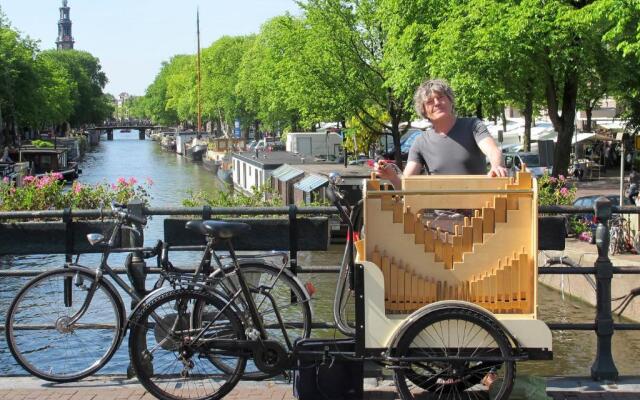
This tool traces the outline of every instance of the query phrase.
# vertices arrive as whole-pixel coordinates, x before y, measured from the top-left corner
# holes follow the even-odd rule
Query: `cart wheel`
[[[394,356],[400,358],[409,357],[413,360],[399,363],[401,368],[395,369],[395,382],[401,398],[405,400],[435,396],[439,399],[458,399],[475,398],[508,399],[515,379],[515,362],[508,360],[511,355],[511,345],[501,328],[492,320],[480,312],[464,308],[451,307],[433,311],[413,323],[402,336],[393,352]]]

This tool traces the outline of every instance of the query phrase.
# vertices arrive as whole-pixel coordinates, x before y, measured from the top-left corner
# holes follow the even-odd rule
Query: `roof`
[[[311,174],[300,181],[294,185],[294,187],[305,192],[310,192],[323,186],[327,185],[329,181],[327,177]]]
[[[311,160],[289,152],[283,151],[275,151],[267,152],[259,151],[256,158],[256,152],[243,152],[233,153],[232,157],[236,158],[253,165],[266,170],[275,169],[281,165],[284,164],[296,165],[305,162],[311,162]]]
[[[304,164],[296,165],[296,168],[310,174],[324,175],[328,176],[331,172],[337,173],[344,178],[369,178],[372,170],[366,166],[360,165],[348,165],[346,168],[343,164],[337,163],[319,163],[315,164]]]
[[[286,182],[296,178],[304,175],[304,171],[298,169],[291,166],[287,164],[283,164],[272,172],[272,177],[277,179],[283,182]]]

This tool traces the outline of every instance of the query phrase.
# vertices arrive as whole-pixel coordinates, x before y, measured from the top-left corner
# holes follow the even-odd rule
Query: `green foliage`
[[[275,207],[283,205],[282,201],[275,190],[265,184],[259,188],[253,187],[253,193],[248,195],[230,190],[228,191],[216,191],[213,193],[208,193],[201,191],[196,192],[190,191],[188,193],[189,197],[182,200],[182,205],[186,207],[199,207],[207,205],[213,207]]]
[[[31,144],[38,148],[53,148],[55,145],[51,141],[43,140],[36,139],[31,141]]]
[[[538,203],[540,206],[553,205],[572,205],[574,200],[575,200],[576,190],[575,186],[569,183],[565,177],[561,175],[556,178],[545,173],[543,176],[538,179]]]
[[[118,182],[114,184],[105,183],[92,185],[85,185],[75,181],[70,190],[66,188],[59,172],[38,177],[30,176],[25,177],[23,186],[17,187],[6,178],[0,184],[0,210],[7,211],[62,209],[70,207],[81,209],[95,209],[107,205],[112,201],[124,204],[135,198],[142,200],[147,206],[150,198],[147,188],[152,183],[148,181],[144,184],[139,184],[135,178],[119,178]]]

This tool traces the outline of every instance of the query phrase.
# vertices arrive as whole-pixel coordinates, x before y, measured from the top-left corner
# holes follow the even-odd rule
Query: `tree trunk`
[[[558,135],[554,153],[553,176],[565,175],[566,177],[570,159],[572,138],[574,133],[574,125],[576,101],[578,88],[578,71],[574,70],[569,70],[565,72],[563,91],[562,89],[562,113],[558,116],[558,100],[556,96],[555,83],[552,76],[547,77],[546,89],[547,105],[549,116]]]
[[[506,108],[502,107],[501,118],[502,118],[503,134],[506,134],[507,128],[507,122],[505,109]]]
[[[592,107],[589,101],[587,101],[586,108],[585,107],[586,117],[586,123],[584,128],[586,132],[592,132],[592,121],[593,105]]]
[[[475,113],[477,118],[481,119],[482,121],[483,117],[483,112],[482,101],[481,103],[480,101],[476,103],[476,111]]]
[[[523,144],[524,151],[528,152],[531,151],[531,129],[533,110],[533,91],[530,86],[525,94],[525,103],[524,107],[523,112],[525,123],[524,127]]]
[[[256,119],[254,122],[254,140],[256,140],[256,141],[260,139],[259,129],[260,123],[260,121]]]

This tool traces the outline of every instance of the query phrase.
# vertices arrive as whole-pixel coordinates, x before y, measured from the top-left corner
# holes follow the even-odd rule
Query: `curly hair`
[[[417,115],[427,120],[427,116],[424,109],[424,104],[427,99],[432,93],[436,93],[444,95],[449,99],[455,110],[455,96],[453,91],[447,82],[442,79],[431,79],[423,82],[416,90],[414,96],[414,107]]]

